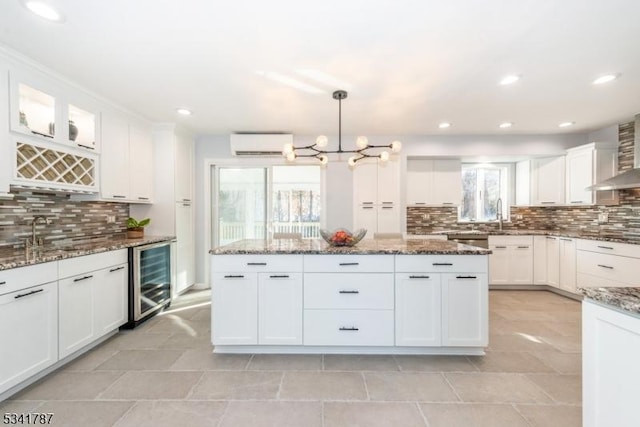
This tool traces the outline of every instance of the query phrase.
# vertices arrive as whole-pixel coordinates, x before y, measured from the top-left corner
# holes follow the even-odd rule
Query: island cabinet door
[[[488,343],[488,286],[486,274],[470,273],[448,273],[442,275],[442,346],[454,346],[485,347]]]
[[[259,273],[258,278],[258,343],[264,345],[302,345],[303,292],[302,273]]]
[[[406,273],[395,275],[395,286],[395,326],[396,330],[395,339],[396,346],[441,346],[441,275],[437,273],[412,274]]]
[[[214,345],[256,345],[258,341],[258,273],[212,273],[212,341]]]

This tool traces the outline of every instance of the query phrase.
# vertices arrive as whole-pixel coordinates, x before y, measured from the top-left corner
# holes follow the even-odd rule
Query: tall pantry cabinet
[[[179,294],[195,283],[195,238],[193,194],[193,181],[194,177],[193,166],[194,148],[192,135],[173,124],[159,124],[153,126],[155,196],[153,205],[131,206],[131,214],[135,217],[151,217],[151,223],[147,228],[147,232],[152,235],[168,235],[175,236],[177,241],[173,249],[175,271],[173,295]]]

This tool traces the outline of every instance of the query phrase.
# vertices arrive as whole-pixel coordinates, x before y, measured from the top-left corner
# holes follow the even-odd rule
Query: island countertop
[[[640,317],[640,288],[634,287],[604,287],[602,288],[581,288],[580,291],[589,299],[629,313],[630,314]]]
[[[260,254],[354,254],[382,254],[415,255],[431,254],[436,255],[442,254],[455,255],[486,255],[491,254],[491,250],[444,240],[366,239],[351,247],[333,247],[321,239],[247,239],[212,249],[208,253],[215,255]]]

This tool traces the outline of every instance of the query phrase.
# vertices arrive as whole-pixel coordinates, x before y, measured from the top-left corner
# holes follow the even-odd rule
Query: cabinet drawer
[[[394,310],[304,310],[304,345],[322,345],[331,346],[335,345],[346,346],[394,346]]]
[[[324,273],[328,272],[351,273],[372,272],[370,273],[385,272],[392,272],[394,264],[394,255],[306,255],[304,258],[304,268],[305,272],[319,272]]]
[[[527,246],[532,247],[533,243],[533,236],[489,236],[489,242],[488,242],[490,246]]]
[[[0,295],[33,286],[57,280],[58,276],[58,262],[48,262],[39,264],[0,271]]]
[[[618,255],[628,257],[640,258],[640,245],[627,244],[623,243],[602,241],[586,240],[579,239],[581,240],[577,240],[577,249],[580,250],[588,251],[606,254]]]
[[[304,308],[309,309],[394,309],[394,279],[392,273],[366,274],[313,273],[304,275]]]
[[[257,255],[213,255],[211,260],[213,272],[302,272],[303,260],[302,255]]]
[[[625,257],[614,255],[597,253],[580,250],[577,256],[577,272],[588,275],[594,276],[613,281],[617,281],[624,285],[640,286],[640,278],[637,273],[638,269],[638,259]]]
[[[484,273],[488,272],[488,255],[397,255],[395,262],[395,271],[398,272],[465,272]]]
[[[596,288],[611,287],[627,287],[634,286],[629,283],[625,283],[619,280],[614,280],[583,273],[576,273],[576,284],[577,288]]]
[[[106,252],[61,260],[59,262],[59,278],[63,278],[70,277],[105,268],[116,265],[125,264],[128,262],[128,253],[127,249]]]

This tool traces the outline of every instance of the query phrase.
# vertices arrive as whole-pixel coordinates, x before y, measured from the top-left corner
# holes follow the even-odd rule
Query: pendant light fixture
[[[389,160],[390,153],[386,150],[380,151],[376,154],[372,154],[370,150],[385,148],[389,148],[393,154],[401,151],[401,141],[394,141],[387,145],[373,145],[368,143],[367,137],[363,136],[358,136],[356,140],[357,149],[353,150],[343,150],[341,140],[341,103],[343,99],[347,98],[347,92],[343,90],[337,90],[333,92],[333,98],[339,101],[339,121],[338,144],[338,150],[324,150],[328,143],[328,138],[324,135],[318,136],[314,144],[300,147],[296,147],[291,143],[285,144],[283,148],[283,154],[289,161],[293,161],[297,158],[317,158],[323,166],[329,162],[328,154],[340,154],[347,153],[354,154],[348,160],[349,166],[353,166],[360,160],[367,158],[378,158],[381,162],[385,162]]]

